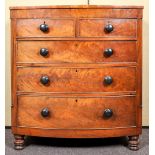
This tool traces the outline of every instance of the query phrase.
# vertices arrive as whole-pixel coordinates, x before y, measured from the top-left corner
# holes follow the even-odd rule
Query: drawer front
[[[137,23],[136,19],[81,19],[79,22],[79,36],[84,37],[134,37],[132,38],[136,37],[137,31]],[[113,28],[114,29],[110,32],[106,31],[105,27],[109,25],[111,25]]]
[[[129,8],[125,9],[127,8],[76,8],[68,9],[70,8],[57,9],[59,8],[46,9],[40,8],[42,9],[32,9],[28,8],[30,9],[17,9],[11,10],[11,18],[21,19],[22,18],[32,18],[30,19],[37,18],[54,18],[52,17],[61,18],[120,18],[125,19],[125,18],[129,19],[134,18],[142,18],[142,9]]]
[[[75,24],[74,19],[19,19],[21,20],[17,20],[17,37],[74,37],[75,33]],[[48,30],[45,32],[41,31],[40,29],[40,25],[45,23],[47,26],[48,24]]]
[[[36,97],[34,96],[18,96],[18,126],[22,126],[42,128],[64,128],[68,129],[71,128],[75,129],[82,128],[104,128],[127,127],[136,126],[136,110],[134,102],[135,98],[133,97],[112,97],[90,98],[84,98],[80,97],[76,98],[72,97],[73,98],[54,98],[47,96]]]
[[[18,41],[17,56],[17,62],[24,63],[94,63],[115,62],[136,62],[137,52],[136,46],[136,42],[132,41],[79,41]]]
[[[108,92],[129,91],[135,91],[136,79],[136,68],[134,67],[114,67],[92,68],[63,68],[41,67],[19,67],[17,73],[17,90],[19,91],[32,92],[67,92],[65,93],[72,92]]]

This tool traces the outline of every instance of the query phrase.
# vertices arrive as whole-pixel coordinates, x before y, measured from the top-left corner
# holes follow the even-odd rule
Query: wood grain
[[[19,91],[32,92],[108,92],[131,91],[135,91],[135,85],[136,79],[135,77],[136,71],[134,67],[129,68],[127,67],[116,67],[100,68],[96,69],[90,68],[82,69],[78,68],[78,69],[74,68],[70,69],[43,67],[34,67],[32,68],[26,67],[22,68],[18,68],[17,79],[17,90]],[[40,81],[40,78],[45,75],[49,77],[50,81],[50,82],[47,86],[43,85]],[[111,76],[113,79],[113,83],[110,85],[106,85],[104,82],[104,77],[106,76]]]
[[[17,133],[21,135],[25,134],[31,136],[48,137],[65,138],[99,138],[120,137],[120,135],[123,136],[129,135],[128,136],[136,135],[140,133],[140,128],[133,127],[127,128],[122,128],[106,129],[91,129],[93,130],[87,129],[88,130],[78,129],[74,130],[68,129],[70,130],[64,129],[57,129],[53,130],[49,129],[29,128],[25,127],[12,127],[12,129],[13,133]]]
[[[136,62],[137,60],[137,55],[136,42],[132,41],[19,41],[17,46],[17,63],[70,63],[89,63],[120,62]],[[41,56],[40,53],[40,48],[44,48],[48,49],[49,54],[45,57]],[[104,54],[104,50],[108,49],[109,48],[113,49],[113,53],[110,57],[106,57]]]
[[[134,137],[139,135],[142,131],[141,127],[142,117],[142,25],[143,7],[139,6],[64,6],[10,7],[11,29],[11,57],[12,61],[11,65],[12,93],[12,133],[15,134],[16,141],[15,146],[22,149],[23,139],[18,146],[18,139],[26,135],[35,136],[67,138],[96,138],[128,136]],[[103,110],[106,108],[111,108],[115,114],[111,118],[107,119],[103,118]],[[45,86],[39,82],[42,75],[48,75],[50,80],[49,84]],[[39,112],[45,107],[49,108],[50,114],[48,118],[43,118]],[[107,48],[113,48],[114,52],[112,56],[104,58],[103,51]],[[44,58],[39,55],[40,48],[48,48],[49,52],[49,56]],[[44,33],[39,30],[39,25],[45,23],[49,25],[49,29],[48,33]],[[103,78],[108,75],[112,76],[114,82],[110,85],[105,85]],[[114,30],[110,33],[105,33],[104,26],[109,23],[114,26]],[[135,143],[135,138],[131,138],[134,139],[129,143]]]
[[[25,18],[29,19],[44,18],[51,18],[55,17],[62,18],[68,18],[72,17],[81,18],[118,18],[125,18],[129,19],[133,18],[142,18],[142,9],[131,8],[127,9],[119,8],[110,8],[106,9],[92,8],[84,8],[86,9],[80,8],[76,9],[76,8],[69,9],[67,8],[59,9],[55,8],[51,9],[46,9],[42,8],[38,9],[33,9],[29,8],[31,9],[19,9],[11,10],[10,13],[11,18],[25,19]]]
[[[139,48],[137,48],[139,52],[138,53],[137,68],[137,75],[136,75],[138,79],[137,84],[136,91],[137,89],[137,95],[136,99],[137,107],[137,126],[140,127],[142,126],[142,104],[143,106],[142,101],[142,20],[138,20],[138,38],[137,47]]]
[[[123,5],[119,6],[120,5],[114,6],[116,5],[53,5],[49,6],[13,6],[9,8],[12,10],[20,10],[25,9],[23,10],[27,9],[25,10],[32,9],[55,9],[53,8],[60,9],[65,9],[63,8],[71,9],[75,8],[79,9],[83,8],[81,9],[94,9],[92,8],[98,9],[96,8],[101,9],[101,8],[106,9],[142,9],[145,7],[141,6],[136,6],[132,5],[134,6],[129,5],[131,6],[125,5],[127,6]]]
[[[12,125],[16,125],[17,108],[17,102],[16,89],[17,91],[16,86],[17,86],[16,83],[16,75],[15,77],[17,69],[16,66],[16,38],[15,40],[16,36],[16,19],[12,19],[11,22],[11,123]]]
[[[67,38],[63,37],[45,37],[47,36],[43,37],[28,37],[25,36],[21,37],[16,37],[16,40],[19,41],[31,41],[29,40],[34,41],[137,41],[137,37],[65,37]]]
[[[80,19],[79,22],[79,36],[84,37],[135,37],[137,33],[136,24],[137,21],[134,19]],[[105,32],[104,29],[106,25],[107,25],[109,24],[113,25],[114,29],[112,32],[108,33]]]
[[[101,98],[54,98],[49,96],[35,97],[19,96],[18,99],[19,104],[18,107],[18,126],[34,127],[43,128],[63,128],[67,129],[71,128],[75,129],[82,128],[90,128],[88,129],[97,128],[104,128],[125,127],[136,126],[136,116],[135,118],[136,112],[134,103],[135,97],[117,97],[109,98],[111,97]],[[103,116],[104,110],[110,108],[114,112],[112,117],[108,119]],[[50,113],[48,117],[44,118],[41,114],[42,108],[48,108]]]
[[[75,24],[73,19],[19,19],[21,20],[17,20],[17,31],[16,36],[20,37],[24,36],[29,37],[35,37],[33,36],[42,37],[48,36],[53,37],[73,37],[75,34]],[[44,23],[48,25],[49,29],[49,31],[47,32],[42,32],[40,29],[40,25]]]
[[[17,64],[16,62],[16,66],[17,68],[32,67],[49,67],[64,68],[96,68],[111,67],[136,67],[137,63],[138,62],[116,62],[100,63],[86,63],[88,64],[84,63],[34,63],[36,62],[30,63],[22,63],[18,62]]]

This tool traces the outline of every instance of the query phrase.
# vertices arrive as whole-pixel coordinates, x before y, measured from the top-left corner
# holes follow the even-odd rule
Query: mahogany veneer
[[[112,137],[129,136],[129,148],[132,150],[138,150],[138,138],[141,133],[142,111],[142,15],[142,11],[143,7],[139,6],[40,6],[36,7],[10,7],[12,43],[11,45],[12,51],[12,127],[12,131],[15,136],[15,149],[19,150],[24,148],[24,136],[36,136],[66,138],[97,138]]]
[[[18,68],[17,69],[17,91],[20,92],[64,92],[68,93],[73,92],[83,92],[81,93],[90,92],[109,92],[130,91],[135,91],[136,87],[136,71],[135,67],[114,67],[92,68],[64,68],[42,67],[32,67],[34,68],[28,67],[22,67]],[[110,76],[114,79],[112,83],[108,85],[103,79],[108,76]],[[45,76],[49,77],[49,82],[45,85],[40,82],[40,79]]]
[[[136,62],[137,58],[137,45],[135,41],[18,41],[17,46],[17,63],[96,63],[115,62]],[[45,57],[44,56],[40,56],[39,52],[41,48],[45,48],[48,50],[48,54],[45,59]],[[104,53],[105,50],[109,48],[113,49],[113,54],[109,57],[107,57]],[[26,46],[28,42],[29,46]]]

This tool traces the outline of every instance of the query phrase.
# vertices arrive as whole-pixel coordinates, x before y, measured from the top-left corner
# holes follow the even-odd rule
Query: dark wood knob
[[[105,109],[103,115],[105,118],[109,118],[112,117],[113,113],[114,112],[110,109]]]
[[[114,28],[113,25],[109,24],[105,26],[105,31],[109,33],[113,31]]]
[[[112,77],[110,76],[105,76],[104,79],[104,83],[108,85],[110,85],[113,81]]]
[[[44,48],[41,48],[40,51],[40,55],[44,57],[46,57],[48,54],[48,49]]]
[[[43,32],[47,32],[49,28],[48,25],[44,23],[45,24],[41,24],[40,26],[40,30]]]
[[[42,108],[41,114],[44,118],[45,117],[49,116],[49,112],[48,108],[44,108],[43,110]]]
[[[50,81],[48,76],[43,76],[40,78],[40,82],[44,85],[48,84]]]
[[[109,57],[113,54],[113,49],[109,48],[107,49],[105,49],[104,54],[104,56]]]

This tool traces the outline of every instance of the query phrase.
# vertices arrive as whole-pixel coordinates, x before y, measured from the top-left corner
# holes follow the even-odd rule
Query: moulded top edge
[[[10,10],[17,10],[32,9],[55,9],[53,8],[60,9],[78,9],[82,8],[87,9],[98,9],[96,8],[103,9],[101,8],[106,9],[142,9],[145,7],[141,6],[128,6],[130,5],[125,6],[109,5],[55,5],[51,6],[12,6],[11,5]]]

